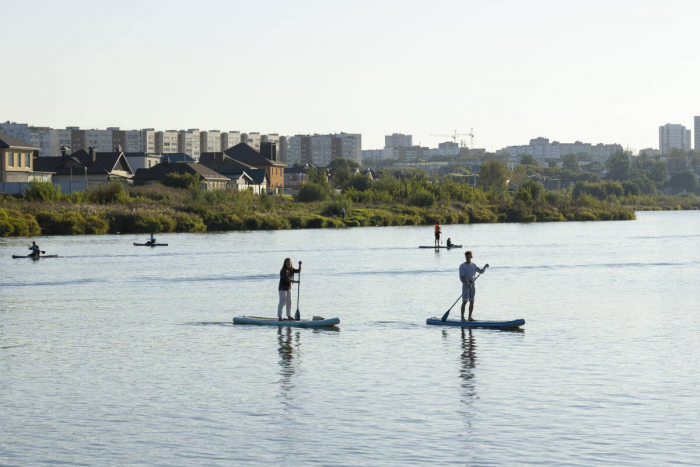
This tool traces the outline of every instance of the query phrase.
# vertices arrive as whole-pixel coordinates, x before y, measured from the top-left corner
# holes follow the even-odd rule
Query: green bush
[[[91,188],[88,193],[88,198],[90,202],[103,205],[108,204],[128,204],[130,199],[122,184],[118,182],[112,182]]]
[[[347,216],[350,214],[350,210],[352,205],[351,201],[345,197],[341,196],[326,204],[323,208],[323,213],[329,213],[336,216],[342,216],[342,211],[344,208]]]
[[[210,231],[236,231],[245,230],[246,228],[244,221],[236,214],[225,212],[206,212],[202,218],[207,230]]]
[[[410,195],[408,199],[409,205],[416,206],[424,207],[428,207],[434,205],[436,200],[436,196],[424,189],[419,189],[419,190]]]
[[[161,181],[162,185],[170,187],[188,189],[192,190],[201,188],[201,176],[198,174],[191,174],[187,173],[181,174],[172,172],[165,175]]]
[[[174,232],[204,232],[207,230],[207,226],[203,222],[202,218],[194,214],[186,213],[178,213],[174,215],[175,227]]]
[[[79,212],[71,211],[66,212],[62,211],[41,211],[35,215],[37,221],[41,229],[42,235],[79,235],[85,233],[86,221]]]
[[[93,234],[97,235],[106,234],[109,229],[109,224],[106,220],[102,219],[97,216],[93,215],[85,216],[85,223],[84,234]]]
[[[28,214],[24,214],[15,210],[7,210],[0,207],[0,237],[19,236],[36,236],[41,233],[41,229],[34,216]]]
[[[329,194],[328,187],[319,183],[309,182],[303,185],[300,189],[297,195],[297,200],[303,202],[308,202],[321,201],[327,198]]]
[[[64,201],[68,199],[67,195],[62,194],[60,185],[54,185],[49,182],[42,182],[33,180],[29,182],[23,195],[24,198],[31,201]]]
[[[286,219],[273,216],[263,216],[261,219],[261,228],[264,230],[282,230],[289,229],[291,226],[290,222]]]
[[[579,221],[594,221],[598,220],[596,216],[596,215],[589,211],[585,210],[578,210],[575,215],[574,220]]]
[[[260,230],[262,223],[261,219],[256,216],[250,216],[246,217],[244,222],[247,230]]]

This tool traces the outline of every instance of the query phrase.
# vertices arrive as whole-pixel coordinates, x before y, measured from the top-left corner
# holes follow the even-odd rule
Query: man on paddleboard
[[[469,302],[469,306],[468,321],[475,321],[472,317],[473,307],[474,309],[475,286],[474,281],[476,272],[483,274],[490,264],[486,264],[483,269],[481,269],[471,262],[473,255],[471,250],[467,250],[465,254],[466,261],[460,265],[459,272],[460,280],[462,283],[462,295],[461,316],[461,320],[465,322],[465,307],[467,302]]]
[[[291,295],[292,283],[298,283],[301,281],[294,281],[294,273],[300,273],[302,262],[299,260],[299,269],[293,268],[292,262],[291,258],[286,258],[282,268],[280,271],[280,279],[278,289],[279,293],[278,316],[278,320],[282,322],[282,309],[286,306],[287,321],[295,320],[291,315],[292,296]]]
[[[435,247],[438,248],[439,248],[440,238],[441,232],[441,228],[438,221],[437,220],[434,228],[435,234]]]
[[[33,241],[31,247],[30,245],[29,249],[32,250],[31,256],[35,257],[39,257],[40,255],[40,247],[35,243],[37,242]]]

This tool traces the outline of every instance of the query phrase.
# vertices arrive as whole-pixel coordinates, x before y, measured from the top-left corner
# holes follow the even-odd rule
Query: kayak
[[[525,319],[519,319],[508,321],[470,321],[472,322],[457,320],[448,320],[444,322],[438,318],[429,318],[426,323],[429,325],[456,326],[466,328],[484,328],[501,329],[516,328],[525,324]]]
[[[136,246],[149,246],[153,247],[158,246],[168,246],[168,244],[166,243],[157,243],[153,244],[149,243],[135,243],[134,241],[133,245]]]
[[[462,245],[458,245],[444,246],[440,245],[442,246],[419,246],[419,248],[429,248],[433,249],[442,248],[448,249],[453,248],[462,248]]]
[[[276,326],[286,326],[291,327],[310,328],[331,327],[340,323],[339,318],[334,318],[318,320],[281,321],[280,321],[275,318],[271,318],[247,316],[233,317],[233,324],[261,325]]]
[[[32,255],[12,255],[12,258],[16,259],[21,258],[30,258],[34,259],[45,258],[56,258],[60,256],[58,255],[41,255],[37,257],[36,257]]]

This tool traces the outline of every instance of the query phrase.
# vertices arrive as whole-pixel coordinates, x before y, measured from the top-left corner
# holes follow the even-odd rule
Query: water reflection
[[[301,358],[301,335],[300,330],[285,326],[279,326],[277,331],[278,337],[278,352],[280,356],[279,364],[281,377],[280,382],[283,393],[287,393],[294,388],[293,378],[298,369]]]
[[[462,385],[464,392],[465,399],[471,401],[476,395],[476,391],[474,379],[474,370],[476,366],[476,345],[472,329],[461,328],[461,350],[460,359],[461,363],[460,376],[463,380]]]

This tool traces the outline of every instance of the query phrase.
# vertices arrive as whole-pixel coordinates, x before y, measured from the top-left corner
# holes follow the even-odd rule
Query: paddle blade
[[[295,320],[298,321],[300,320],[300,313],[299,309],[297,309],[295,315]]]
[[[451,310],[448,310],[442,317],[441,319],[443,323],[446,322],[447,319],[449,315]]]

